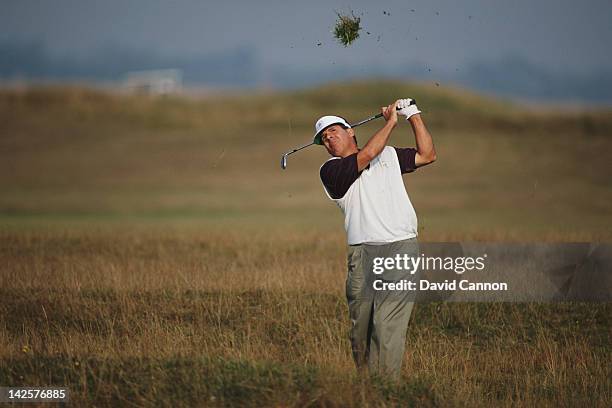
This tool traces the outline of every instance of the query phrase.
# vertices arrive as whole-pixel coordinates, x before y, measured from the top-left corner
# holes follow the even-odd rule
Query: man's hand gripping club
[[[364,170],[372,160],[380,154],[386,145],[391,133],[396,126],[398,121],[397,105],[400,100],[398,100],[386,107],[381,107],[381,112],[386,121],[385,125],[376,133],[371,137],[362,149],[358,152],[357,157],[358,171]]]

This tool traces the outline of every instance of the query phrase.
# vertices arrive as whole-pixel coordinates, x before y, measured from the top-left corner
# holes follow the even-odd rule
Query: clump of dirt
[[[338,16],[338,20],[335,27],[334,31],[334,35],[338,41],[346,47],[358,38],[359,38],[360,24],[360,18],[355,16],[351,11],[351,15],[344,15],[337,12],[336,13]]]

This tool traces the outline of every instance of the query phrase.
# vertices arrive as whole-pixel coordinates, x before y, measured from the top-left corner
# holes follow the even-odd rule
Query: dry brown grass
[[[192,399],[223,404],[308,405],[303,397],[318,405],[401,405],[412,400],[428,405],[582,405],[605,406],[610,399],[609,304],[418,304],[409,331],[401,388],[380,383],[365,384],[355,374],[349,351],[346,305],[342,291],[344,279],[342,236],[272,232],[268,234],[160,232],[143,230],[131,233],[89,232],[4,233],[0,239],[2,292],[0,337],[1,381],[15,385],[40,384],[68,384],[79,403],[113,404],[125,397],[143,404],[191,405]],[[144,375],[153,375],[146,381],[137,380]],[[218,375],[223,384],[212,385]]]

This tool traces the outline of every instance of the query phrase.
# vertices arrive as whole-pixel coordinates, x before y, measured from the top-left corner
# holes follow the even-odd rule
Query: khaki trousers
[[[405,345],[407,329],[414,303],[415,292],[404,290],[374,290],[374,284],[377,279],[387,283],[405,280],[418,281],[418,272],[412,275],[409,270],[395,268],[386,270],[379,275],[373,272],[374,258],[394,258],[398,255],[419,256],[418,241],[414,238],[382,245],[372,245],[364,244],[348,246],[348,269],[346,288],[350,320],[350,337],[353,357],[357,367],[360,371],[366,367],[370,374],[381,375],[395,380],[399,380]]]

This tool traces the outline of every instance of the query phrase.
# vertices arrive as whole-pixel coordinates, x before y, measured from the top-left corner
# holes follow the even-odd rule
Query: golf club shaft
[[[352,128],[362,125],[372,120],[382,117],[383,115],[384,114],[380,113],[376,115],[375,115],[363,120],[351,125]],[[410,105],[415,105],[416,103],[415,99],[411,100]],[[396,110],[400,111],[400,108],[396,108]]]
[[[309,143],[300,147],[294,149],[286,153],[285,154],[285,155],[289,155],[294,153],[298,151],[308,147],[314,144],[314,142],[310,142],[312,143]]]
[[[353,128],[364,124],[372,120],[382,117],[383,115],[384,114],[380,113],[376,115],[375,115],[351,125],[351,128]]]

